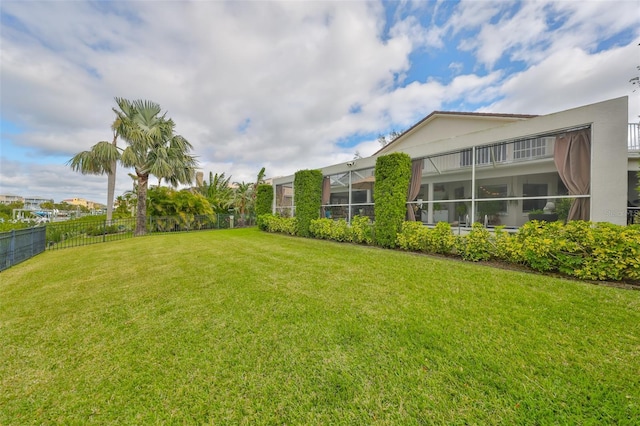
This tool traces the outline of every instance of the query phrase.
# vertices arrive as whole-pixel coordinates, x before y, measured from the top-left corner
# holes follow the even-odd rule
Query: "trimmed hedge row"
[[[405,153],[393,153],[388,155],[378,157],[376,161],[374,195],[375,202],[374,209],[376,221],[375,222],[376,244],[385,247],[396,248],[396,236],[400,229],[405,218],[407,197],[411,176],[411,157]]]
[[[258,184],[256,191],[256,197],[255,212],[257,217],[264,214],[268,214],[272,212],[273,192],[273,186],[269,184]]]
[[[311,236],[309,229],[312,220],[319,218],[322,201],[322,190],[323,176],[321,171],[317,170],[300,170],[294,174],[294,196],[296,209],[295,212],[297,230],[296,235],[307,237]]]
[[[495,260],[526,266],[539,272],[558,272],[581,279],[590,280],[625,281],[640,282],[640,227],[578,221],[573,221],[566,223],[529,221],[515,233],[509,233],[498,227],[492,233],[477,222],[467,235],[455,236],[448,223],[440,222],[432,229],[419,222],[403,222],[400,231],[396,234],[395,245],[402,250],[455,256],[470,261],[486,261]],[[376,244],[377,228],[371,224],[368,218],[355,216],[350,226],[344,220],[318,219],[310,221],[310,234],[315,238],[363,244]],[[271,215],[263,215],[258,219],[261,229],[271,232],[281,232],[296,236],[295,218],[282,218]]]

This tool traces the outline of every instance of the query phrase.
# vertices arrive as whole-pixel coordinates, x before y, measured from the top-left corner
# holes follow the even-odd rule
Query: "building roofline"
[[[388,144],[376,151],[373,155],[376,155],[391,145],[394,144],[404,136],[423,124],[433,119],[438,116],[449,116],[484,117],[507,118],[528,119],[536,117],[539,115],[523,114],[493,113],[473,112],[439,111],[434,111],[417,122],[409,128],[401,133],[398,137]]]

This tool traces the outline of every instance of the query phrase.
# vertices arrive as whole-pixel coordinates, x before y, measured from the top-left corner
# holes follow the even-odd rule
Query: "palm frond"
[[[81,152],[72,157],[67,163],[73,170],[85,174],[105,174],[113,173],[113,164],[120,159],[120,154],[117,148],[111,143],[106,141],[102,141],[92,146],[90,150]]]

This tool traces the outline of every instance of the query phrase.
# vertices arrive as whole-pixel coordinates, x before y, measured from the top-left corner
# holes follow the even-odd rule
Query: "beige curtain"
[[[323,180],[322,191],[322,218],[326,217],[326,210],[325,205],[329,204],[330,200],[331,190],[330,182],[330,178],[329,176],[325,176]]]
[[[570,195],[588,195],[590,190],[590,167],[591,161],[590,156],[591,152],[590,147],[590,129],[584,129],[563,134],[556,137],[554,152],[554,161],[561,179],[568,190]],[[589,220],[590,216],[590,198],[579,198],[574,200],[568,214],[568,220]]]
[[[407,202],[414,201],[419,193],[421,185],[423,164],[423,159],[421,159],[412,161],[412,172],[411,179],[408,191]],[[413,204],[407,204],[407,221],[416,221]]]

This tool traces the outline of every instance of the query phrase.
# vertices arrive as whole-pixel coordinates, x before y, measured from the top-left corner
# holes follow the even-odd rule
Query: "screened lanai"
[[[407,204],[407,219],[432,224],[443,221],[462,226],[469,225],[474,221],[482,222],[489,226],[501,225],[518,227],[529,220],[529,213],[542,210],[566,198],[576,200],[573,217],[588,217],[590,150],[589,128],[585,128],[487,145],[414,159]],[[350,220],[357,215],[374,219],[374,195],[375,179],[373,166],[324,176],[322,207],[322,217]],[[293,199],[283,195],[292,191],[292,184],[283,184],[276,187],[276,211],[286,211],[292,208]]]
[[[476,221],[491,226],[520,227],[535,214],[559,215],[559,219],[579,219],[627,224],[628,202],[635,202],[639,197],[632,191],[636,176],[632,169],[634,152],[627,145],[627,99],[623,97],[543,116],[507,117],[508,122],[497,121],[493,115],[453,114],[432,114],[401,135],[391,146],[372,156],[322,168],[323,175],[321,208],[318,217],[350,220],[357,215],[375,219],[375,167],[377,156],[403,151],[412,158],[410,183],[406,196],[406,220],[414,220],[430,225],[443,221],[466,228]],[[295,214],[294,175],[275,179],[274,213]],[[483,123],[476,126],[470,123],[475,120]]]

